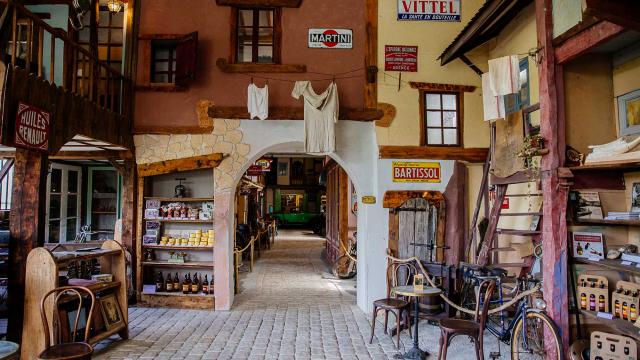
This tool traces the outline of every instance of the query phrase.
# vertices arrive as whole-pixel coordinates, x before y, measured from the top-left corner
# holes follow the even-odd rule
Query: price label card
[[[613,319],[613,315],[612,313],[602,312],[598,312],[597,315],[597,317],[608,319]]]
[[[622,261],[621,264],[624,265],[631,265],[633,264],[629,261]]]

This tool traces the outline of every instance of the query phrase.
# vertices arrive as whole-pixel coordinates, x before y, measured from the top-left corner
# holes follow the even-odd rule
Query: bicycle
[[[340,244],[346,252],[333,263],[332,270],[333,275],[340,279],[349,279],[354,277],[357,273],[357,268],[356,264],[357,260],[357,243],[350,237],[348,246],[349,250],[344,249],[344,245]],[[354,238],[357,238],[357,233],[354,233]]]
[[[465,290],[468,291],[485,280],[492,280],[496,282],[497,293],[490,303],[494,308],[506,304],[505,295],[516,297],[524,292],[531,291],[529,295],[523,297],[514,303],[515,311],[511,319],[504,309],[488,317],[486,329],[504,343],[511,346],[511,358],[515,360],[526,359],[546,359],[547,351],[556,352],[556,359],[563,360],[564,356],[561,345],[561,341],[558,330],[554,322],[545,312],[546,304],[542,298],[541,287],[542,281],[530,275],[519,276],[515,278],[515,286],[510,288],[509,284],[504,282],[509,278],[505,269],[480,267],[472,265],[466,265],[467,269],[463,272],[465,280],[463,288],[463,305],[468,306],[465,302]],[[498,358],[500,353],[490,353],[490,358]],[[552,338],[550,343],[545,344],[545,339]]]

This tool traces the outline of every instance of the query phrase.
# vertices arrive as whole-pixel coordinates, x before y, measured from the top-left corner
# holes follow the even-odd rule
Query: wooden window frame
[[[431,147],[458,148],[463,148],[464,110],[464,91],[430,90],[420,90],[419,92],[420,123],[421,134],[420,141],[420,146]],[[426,108],[426,94],[436,94],[443,95],[447,94],[452,95],[456,95],[457,101],[457,107],[456,111],[457,121],[457,144],[428,144],[427,139]],[[444,141],[444,131],[441,139]],[[444,130],[444,126],[439,127]],[[453,129],[448,127],[447,127],[449,129]]]
[[[155,85],[166,86],[175,85],[175,73],[174,64],[176,64],[177,40],[175,43],[170,40],[157,40],[151,42],[151,50],[150,75],[150,85]],[[156,58],[156,51],[159,49],[168,49],[169,52],[167,60],[162,59],[158,61]],[[156,70],[156,64],[160,62],[164,62],[168,63],[166,71]],[[166,74],[168,81],[166,82],[160,82],[154,81],[157,75],[163,75]]]
[[[230,32],[230,64],[245,65],[276,65],[281,64],[282,34],[282,9],[278,7],[231,7]],[[238,18],[240,10],[267,11],[273,11],[273,46],[272,63],[258,63],[256,57],[256,52],[258,48],[257,39],[257,32],[254,28],[253,41],[253,53],[252,58],[256,61],[248,62],[238,62]],[[254,20],[253,27],[255,28],[259,19],[254,16]]]

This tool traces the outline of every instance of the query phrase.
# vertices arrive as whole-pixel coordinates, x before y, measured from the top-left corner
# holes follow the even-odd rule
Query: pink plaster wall
[[[198,124],[195,112],[196,101],[204,99],[211,100],[218,106],[246,106],[246,89],[250,80],[246,75],[222,73],[215,64],[218,58],[228,58],[230,51],[230,30],[229,25],[231,9],[225,6],[217,6],[214,0],[141,0],[140,34],[183,34],[198,31],[199,40],[198,77],[188,91],[171,93],[161,92],[136,92],[135,122],[136,126],[194,126]],[[303,0],[301,8],[284,8],[282,12],[283,37],[282,42],[282,64],[306,64],[308,72],[337,73],[364,67],[364,46],[365,36],[364,13],[364,0]],[[307,45],[308,28],[344,28],[353,30],[354,49],[309,49]],[[364,103],[363,87],[365,83],[363,70],[354,74],[359,78],[338,80],[341,107],[362,108]],[[291,98],[292,83],[279,81],[269,81],[270,106],[302,106],[302,102]],[[327,76],[308,74],[261,74],[265,76],[280,79],[307,80],[327,78]],[[313,86],[317,93],[325,90],[330,81],[314,81]],[[255,78],[255,83],[262,87],[264,81]],[[146,70],[139,67],[138,71]]]

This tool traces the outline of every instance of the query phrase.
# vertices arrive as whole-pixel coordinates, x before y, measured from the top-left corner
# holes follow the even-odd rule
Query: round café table
[[[430,354],[428,352],[424,351],[419,348],[418,339],[419,304],[420,297],[439,296],[442,292],[440,289],[432,287],[424,286],[422,290],[416,290],[412,284],[407,286],[399,286],[392,288],[392,294],[415,298],[413,299],[414,305],[414,315],[413,338],[413,348],[401,355],[397,355],[396,358],[405,359],[416,359],[423,360]]]
[[[8,341],[1,341],[0,339],[0,360],[11,359],[17,359],[18,357],[19,345],[16,343]]]

